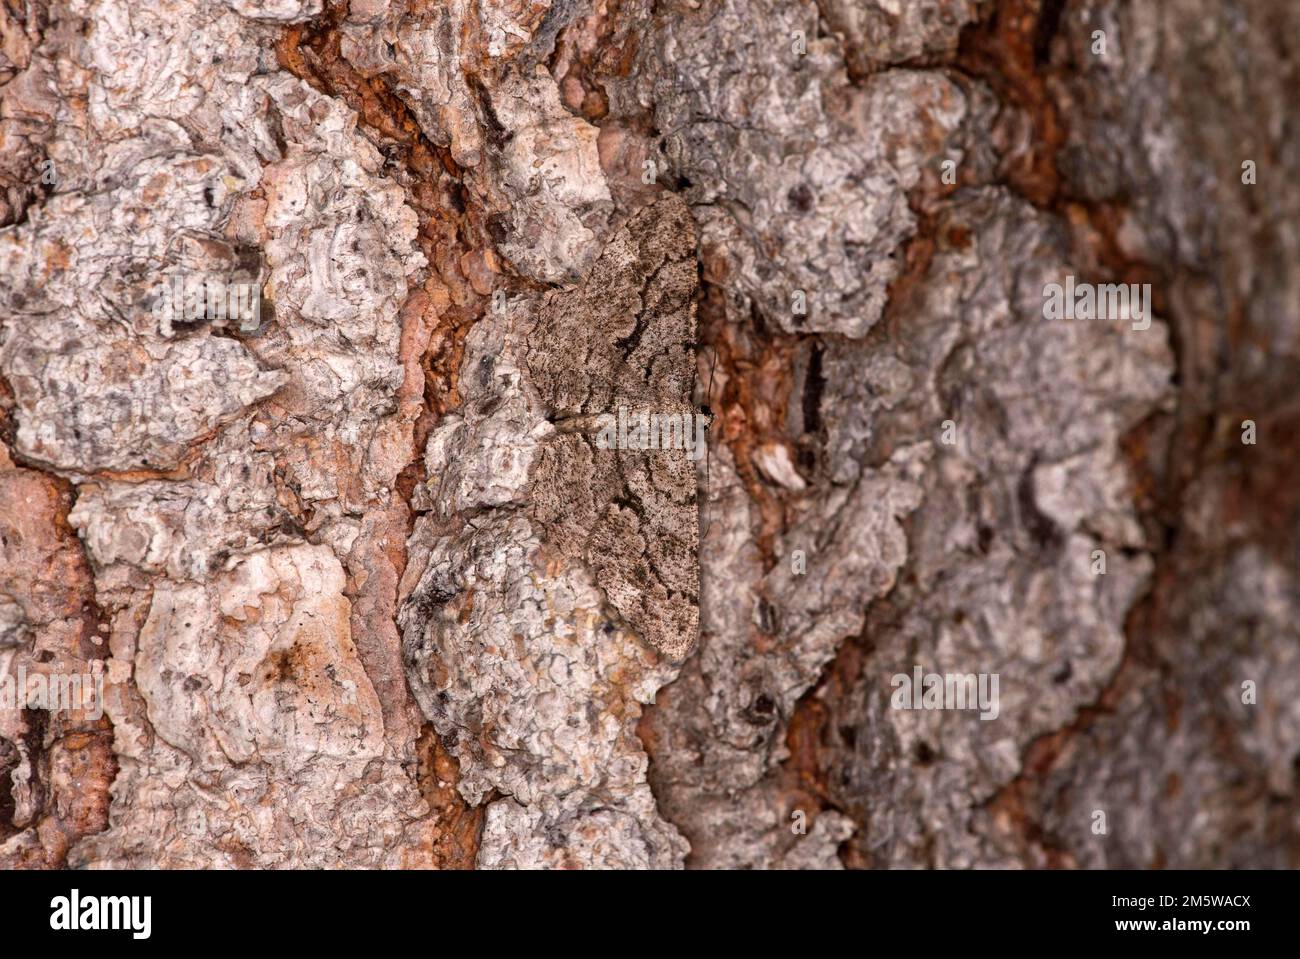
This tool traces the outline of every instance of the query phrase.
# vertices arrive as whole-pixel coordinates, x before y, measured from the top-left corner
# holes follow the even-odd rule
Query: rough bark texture
[[[1283,0],[173,0],[0,1],[0,675],[105,668],[104,712],[0,709],[0,865],[7,867],[1300,867],[1300,194],[1300,8]],[[263,308],[256,328],[158,316],[157,285],[176,275],[255,278]],[[967,711],[891,709],[892,677],[914,669],[1000,677],[997,719]],[[1065,279],[1151,285],[1154,321],[1045,319],[1044,289]],[[623,406],[708,423],[708,452],[606,448],[597,424]]]

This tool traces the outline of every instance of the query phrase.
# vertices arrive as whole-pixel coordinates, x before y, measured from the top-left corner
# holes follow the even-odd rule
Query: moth
[[[534,462],[532,515],[545,530],[549,549],[587,565],[619,616],[649,644],[670,660],[682,660],[695,647],[699,629],[699,527],[695,450],[680,432],[695,420],[697,266],[695,227],[688,206],[675,194],[664,194],[638,212],[611,238],[582,285],[546,294],[525,333],[524,364],[556,430]],[[607,442],[622,410],[623,420],[677,425],[677,430],[648,437],[642,429],[629,444],[627,430],[617,430],[621,442]]]

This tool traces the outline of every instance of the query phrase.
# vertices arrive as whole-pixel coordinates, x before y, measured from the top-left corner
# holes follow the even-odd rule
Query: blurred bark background
[[[0,863],[7,867],[1297,867],[1300,859],[1300,187],[1300,7],[1282,0],[156,0],[0,1],[0,672],[76,673],[105,662],[105,713],[0,709]],[[556,369],[572,371],[584,331],[660,314],[694,299],[695,407],[710,411],[709,458],[699,463],[699,594],[670,617],[556,532],[601,478],[557,457]],[[258,329],[156,319],[156,285],[176,273],[258,277],[264,305]],[[999,715],[890,709],[892,675],[924,671],[998,674]],[[1044,286],[1078,282],[1151,284],[1154,322],[1044,319]],[[650,572],[669,584],[686,574],[645,531],[667,521],[642,507],[609,554],[644,540]],[[643,636],[662,615],[686,646],[689,654]]]

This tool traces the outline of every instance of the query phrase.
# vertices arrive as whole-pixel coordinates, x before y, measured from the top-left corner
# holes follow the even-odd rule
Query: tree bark
[[[68,0],[3,0],[0,30],[0,676],[102,676],[102,695],[75,708],[0,708],[0,865],[11,867],[468,868],[1294,867],[1300,864],[1300,483],[1300,138],[1294,113],[1300,9],[1281,0],[916,0],[450,0]],[[980,708],[918,708],[898,690],[931,673],[996,681]],[[1058,317],[1047,304],[1052,288],[1098,290],[1095,313]],[[258,313],[220,314],[214,291],[254,291]]]

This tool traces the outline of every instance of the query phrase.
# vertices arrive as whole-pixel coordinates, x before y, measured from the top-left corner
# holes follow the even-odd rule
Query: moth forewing
[[[549,442],[557,447],[535,465],[534,515],[545,526],[552,549],[590,567],[613,609],[642,639],[670,660],[685,658],[698,639],[699,529],[695,460],[703,430],[693,400],[696,383],[696,293],[695,230],[688,207],[677,195],[665,194],[633,215],[608,243],[582,285],[547,295],[526,335],[526,361],[533,384],[549,408],[556,432]]]

